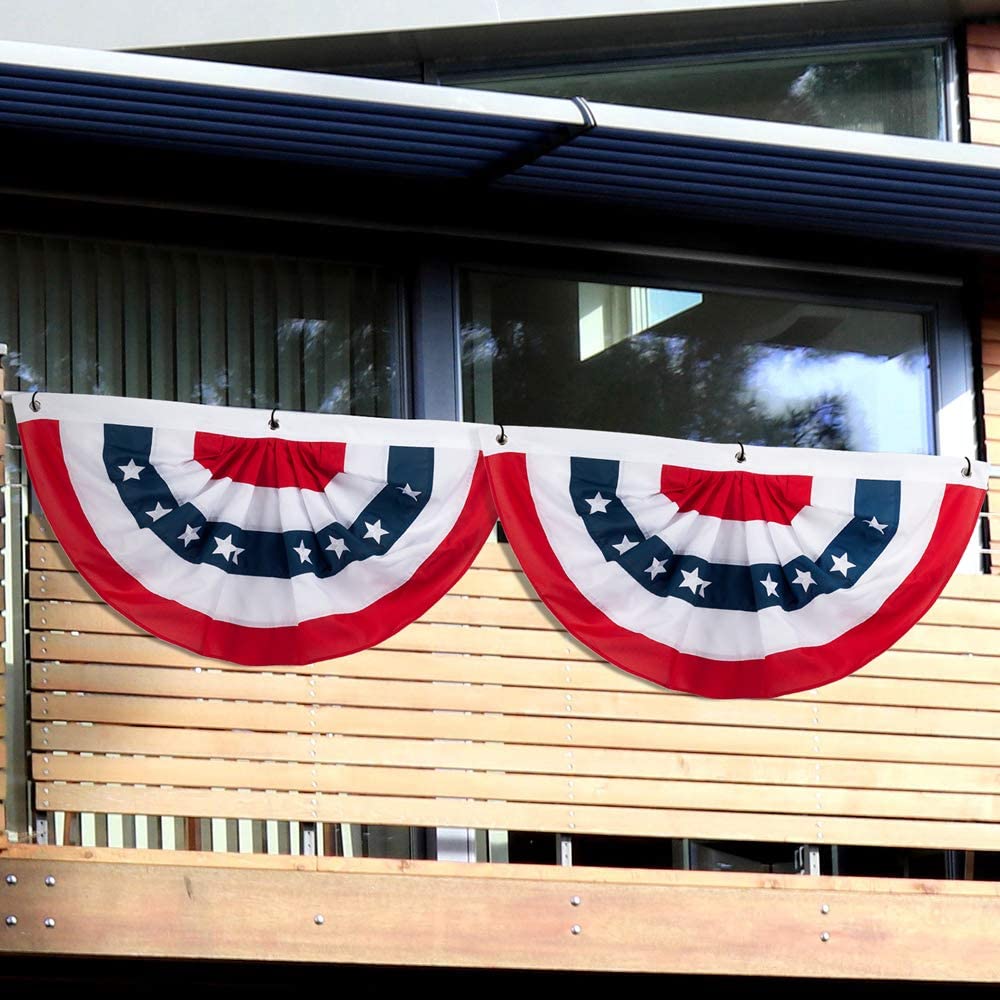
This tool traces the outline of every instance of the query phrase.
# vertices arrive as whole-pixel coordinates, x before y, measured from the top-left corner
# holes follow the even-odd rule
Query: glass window
[[[465,87],[560,97],[580,96],[601,102],[821,126],[860,131],[941,139],[948,138],[943,108],[944,80],[942,46],[928,44],[902,47],[832,50],[693,61],[662,61],[656,64],[614,64],[567,69],[535,70],[449,81]]]
[[[710,441],[737,441],[766,445],[922,453],[934,451],[929,352],[925,330],[925,311],[865,307],[794,297],[709,288],[644,287],[470,271],[461,279],[461,318],[465,418],[483,422],[589,428]]]
[[[7,387],[173,399],[216,404],[386,416],[401,416],[400,351],[401,283],[384,268],[284,257],[174,249],[122,243],[0,234],[0,337],[9,345]]]

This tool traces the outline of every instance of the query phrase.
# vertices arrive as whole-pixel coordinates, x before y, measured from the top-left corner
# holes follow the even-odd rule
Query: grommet
[[[965,459],[966,464],[962,472],[963,477],[969,478],[972,474],[971,459],[967,457]]]
[[[738,442],[739,448],[739,452],[735,456],[737,463],[743,463],[747,461],[745,450],[744,446],[742,442]]]
[[[269,429],[274,430],[278,429],[280,425],[278,421],[275,416],[276,412],[276,407],[271,412],[268,422]]]
[[[41,408],[41,404],[37,401],[38,391],[39,390],[35,390],[32,394],[32,396],[29,404],[29,408],[34,412],[38,412]]]
[[[500,432],[496,437],[497,443],[501,445],[505,445],[508,440],[503,424],[499,424]]]

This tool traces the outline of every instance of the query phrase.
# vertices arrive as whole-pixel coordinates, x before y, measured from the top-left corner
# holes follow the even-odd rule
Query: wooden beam
[[[4,871],[17,876],[17,886],[5,890],[5,908],[18,922],[0,935],[0,953],[289,961],[438,966],[923,980],[998,981],[1000,974],[993,945],[1000,905],[996,886],[863,880],[662,873],[650,880],[590,869],[555,869],[543,875],[535,866],[449,866],[436,875],[419,863],[382,862],[363,865],[338,859],[312,860],[313,871],[293,871],[285,861],[270,868],[201,865],[160,863],[31,858],[15,853],[4,858]]]

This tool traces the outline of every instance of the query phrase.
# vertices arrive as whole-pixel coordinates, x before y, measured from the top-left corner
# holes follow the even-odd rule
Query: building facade
[[[890,3],[553,3],[551,15],[519,3],[368,4],[363,12],[299,3],[268,7],[114,4],[99,22],[56,0],[13,12],[0,43],[0,208],[0,326],[7,388],[180,399],[219,405],[615,430],[700,440],[1000,458],[1000,156],[1000,4]],[[174,651],[131,628],[86,592],[34,504],[11,437],[7,463],[5,810],[9,952],[385,964],[976,981],[1000,978],[987,942],[1000,905],[997,807],[1000,616],[988,514],[947,594],[904,642],[860,675],[804,697],[725,706],[654,694],[577,649],[546,619],[502,542],[489,546],[452,602],[372,655],[261,678]],[[209,931],[222,903],[260,893],[279,899],[270,949],[242,917],[227,935]],[[135,928],[137,910],[99,888],[113,877],[180,929],[165,937]],[[352,919],[382,926],[380,941],[353,930],[318,938],[339,892]],[[24,888],[46,866],[66,866],[67,897]],[[728,951],[720,928],[731,905],[748,927]],[[80,930],[87,897],[100,900],[101,935]],[[193,883],[210,901],[190,913],[172,894]],[[802,943],[779,957],[761,943],[785,933]],[[442,934],[442,914],[476,932]],[[500,920],[507,946],[490,940],[489,921]],[[670,911],[671,931],[646,929]]]

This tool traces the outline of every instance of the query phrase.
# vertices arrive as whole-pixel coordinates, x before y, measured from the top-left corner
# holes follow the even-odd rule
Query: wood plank
[[[994,24],[979,24],[971,23],[966,25],[966,44],[995,48],[1000,48],[1000,25]]]
[[[279,818],[306,821],[460,827],[558,832],[586,831],[604,835],[683,837],[798,843],[819,842],[941,849],[1000,850],[1000,824],[916,819],[866,818],[813,815],[781,815],[665,809],[439,799],[250,791],[65,784],[36,785],[36,807],[43,809],[105,813],[228,817],[248,819]]]
[[[92,782],[96,784],[155,785],[216,790],[222,788],[333,794],[412,797],[418,788],[421,798],[441,797],[603,807],[632,807],[705,811],[957,820],[994,823],[1000,819],[999,795],[826,786],[821,790],[808,785],[752,783],[574,775],[570,776],[491,772],[452,768],[416,771],[411,767],[279,763],[69,755],[34,755],[33,776],[42,786],[50,782]]]
[[[690,697],[646,698],[647,704],[624,708],[607,704],[618,699],[597,698],[585,713],[544,716],[531,704],[524,714],[498,715],[493,708],[485,713],[462,707],[463,697],[442,698],[435,711],[415,710],[409,702],[393,707],[389,690],[380,708],[253,703],[107,695],[32,695],[32,719],[39,721],[83,721],[122,724],[282,732],[315,732],[384,735],[405,735],[392,726],[406,725],[405,734],[423,738],[472,739],[595,746],[636,746],[642,729],[650,728],[649,739],[656,739],[656,727],[662,724],[763,727],[797,729],[818,742],[824,733],[887,734],[984,739],[991,742],[998,732],[996,712],[844,705],[811,706],[804,702],[710,702]],[[462,692],[463,686],[440,685],[442,691]],[[607,718],[616,712],[641,718]],[[373,729],[355,728],[367,724]]]
[[[71,725],[48,728],[48,751],[35,754],[35,765],[46,778],[45,767],[55,751],[319,764],[352,764],[381,766],[466,768],[529,774],[559,774],[565,776],[618,777],[792,785],[944,791],[995,794],[1000,791],[1000,772],[987,766],[828,759],[817,757],[765,757],[741,754],[554,747],[548,746],[362,737],[259,734],[102,725],[92,726]],[[35,745],[41,747],[41,725],[34,724]]]
[[[1000,365],[1000,342],[991,340],[984,339],[981,344],[982,358],[984,363],[994,366]],[[997,121],[1000,121],[1000,98],[995,101],[996,107]]]
[[[991,46],[971,44],[966,49],[967,66],[970,71],[994,73],[1000,73],[1000,50]]]
[[[1000,96],[1000,74],[983,71],[972,71],[967,74],[967,84],[970,95],[991,96]]]
[[[188,854],[178,854],[171,864],[11,858],[11,870],[25,886],[55,875],[61,914],[54,929],[42,928],[52,900],[40,892],[27,897],[19,924],[0,938],[4,952],[376,964],[391,956],[399,965],[800,976],[822,979],[856,978],[995,981],[1000,976],[991,943],[1000,912],[1000,901],[988,886],[971,893],[964,884],[905,880],[872,889],[875,880],[798,879],[725,873],[723,882],[712,882],[713,873],[659,872],[634,881],[631,873],[561,867],[468,865],[463,873],[411,863],[399,871],[399,862],[337,859],[294,863],[321,870],[295,871],[227,867],[243,860],[216,856],[203,865],[186,864]],[[265,922],[247,900],[268,900],[268,918]],[[765,941],[795,941],[798,947],[764,948]],[[570,914],[567,898],[579,894],[583,908]],[[414,913],[434,914],[433,920],[413,920]],[[579,935],[568,932],[573,919],[582,927]],[[323,925],[314,924],[314,914],[325,914]]]
[[[545,661],[525,661],[525,671],[511,671],[499,657],[470,665],[460,658],[417,654],[421,659],[401,670],[390,653],[387,664],[370,671],[350,669],[353,657],[340,662],[343,669],[338,677],[321,678],[256,671],[219,671],[61,663],[32,665],[32,685],[36,691],[63,691],[275,702],[341,704],[355,703],[366,690],[376,702],[390,689],[378,686],[397,679],[422,684],[416,700],[401,707],[426,708],[423,699],[442,689],[428,682],[445,681],[474,686],[492,700],[496,684],[512,690],[540,688],[536,695],[527,695],[543,714],[559,714],[555,709],[565,711],[565,692],[600,691],[658,698],[685,697],[601,664],[586,664],[568,672]],[[971,709],[1000,712],[1000,685],[887,678],[865,675],[851,676],[812,691],[782,697],[784,701]],[[576,699],[573,714],[586,714],[587,703]],[[490,702],[499,712],[509,703],[498,699]],[[631,702],[617,702],[620,709]]]
[[[68,696],[51,689],[37,689],[32,701],[33,718],[81,720],[81,711],[101,713],[93,721],[144,722],[152,711],[158,718],[187,707],[218,729],[227,711],[232,714],[231,728],[274,729],[260,724],[267,705],[273,705],[274,723],[282,731],[306,731],[323,718],[329,726],[340,707],[379,707],[429,711],[465,712],[549,717],[566,720],[597,720],[769,726],[820,731],[825,729],[991,737],[997,732],[996,694],[990,687],[982,690],[975,705],[975,692],[956,690],[954,700],[965,703],[956,709],[936,707],[933,702],[934,686],[923,692],[929,707],[885,704],[888,700],[919,700],[905,694],[906,685],[866,679],[862,683],[880,693],[895,687],[900,693],[890,699],[876,695],[869,705],[855,700],[823,701],[844,696],[821,688],[813,698],[762,700],[712,700],[664,691],[638,693],[549,689],[465,683],[459,684],[330,677],[309,679],[296,675],[240,674],[234,672],[202,673],[191,678],[172,670],[154,673],[136,669],[123,678],[114,692]],[[91,685],[100,691],[115,684],[115,668],[93,666],[79,670],[91,679],[78,684],[86,692]],[[203,693],[196,699],[178,696],[191,690],[191,679]],[[287,691],[292,697],[275,697]]]
[[[97,868],[107,865],[232,869],[277,869],[299,871],[429,878],[468,878],[473,885],[480,881],[516,883],[528,881],[576,885],[582,880],[593,884],[768,889],[788,889],[804,893],[862,892],[883,895],[932,894],[945,897],[1000,898],[1000,884],[994,882],[859,876],[816,876],[690,869],[634,869],[528,864],[446,862],[433,859],[409,859],[403,867],[398,859],[330,856],[251,855],[217,852],[131,848],[88,847],[15,843],[4,846],[4,861],[25,861],[45,865],[64,862],[82,862]]]

